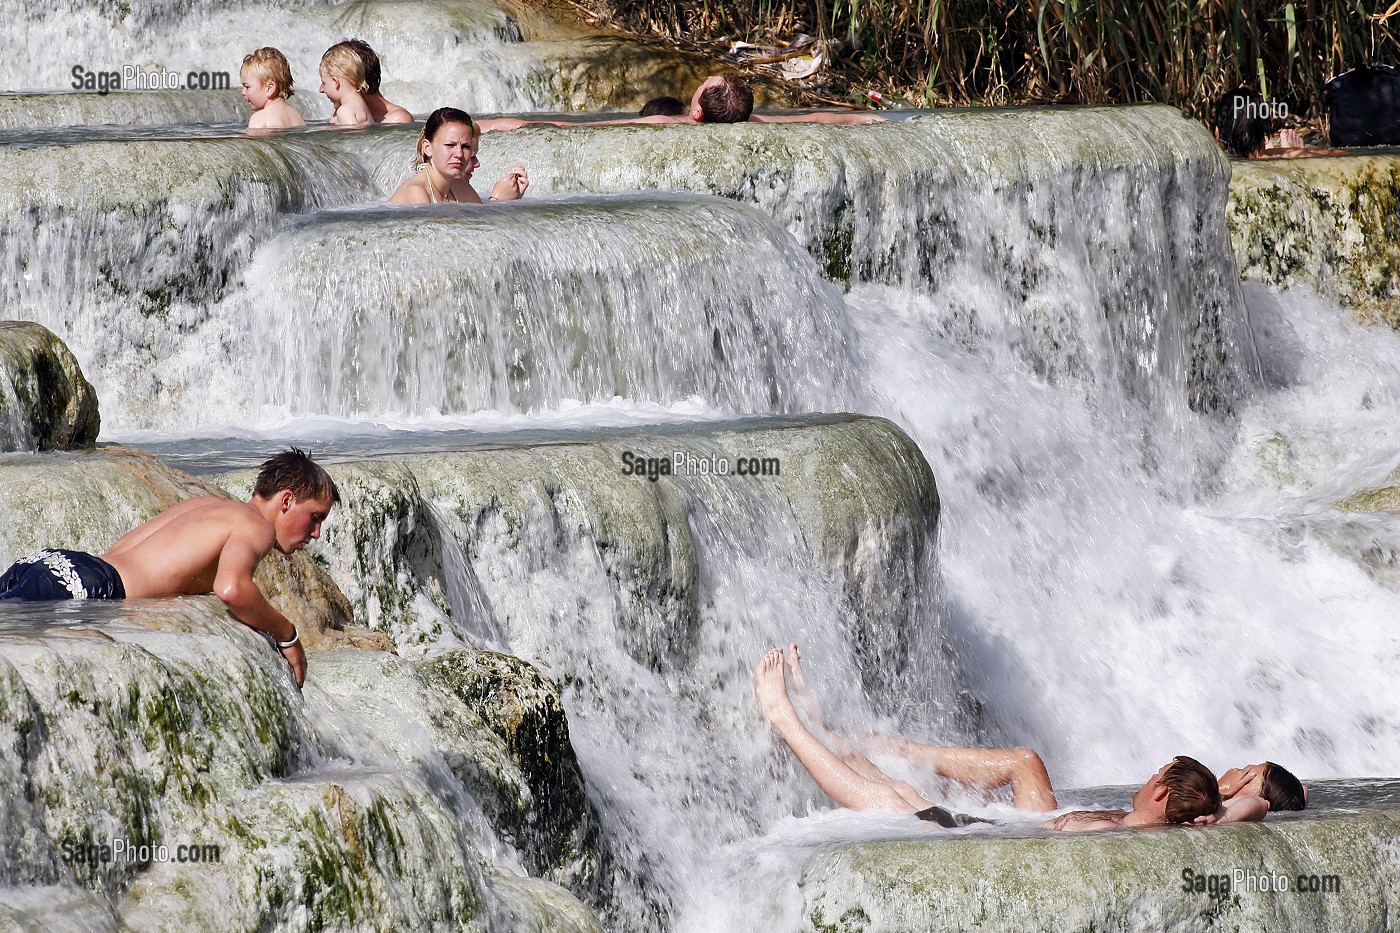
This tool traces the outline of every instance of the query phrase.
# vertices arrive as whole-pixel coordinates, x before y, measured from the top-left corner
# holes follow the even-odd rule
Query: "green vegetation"
[[[827,93],[874,88],[907,93],[918,104],[945,106],[1063,103],[1167,102],[1200,116],[1221,92],[1237,85],[1251,85],[1269,98],[1288,102],[1293,113],[1317,115],[1323,112],[1322,84],[1335,74],[1372,61],[1400,64],[1400,4],[1390,0],[1288,0],[1258,5],[1212,0],[1145,0],[1133,3],[1099,3],[1086,0],[757,0],[680,3],[675,0],[588,0],[591,6],[626,29],[668,39],[687,37],[703,47],[726,46],[733,39],[776,45],[805,32],[831,42],[835,57]]]

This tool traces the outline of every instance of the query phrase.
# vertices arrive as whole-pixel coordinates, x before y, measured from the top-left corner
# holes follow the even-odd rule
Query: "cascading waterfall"
[[[723,411],[784,412],[850,406],[840,294],[810,273],[804,257],[778,227],[752,210],[706,197],[634,197],[555,201],[453,215],[386,209],[321,214],[267,245],[246,274],[252,286],[217,309],[201,344],[234,347],[218,373],[205,357],[197,365],[207,384],[195,385],[195,372],[182,379],[183,420],[206,419],[229,399],[252,402],[249,411],[231,413],[230,422],[319,413],[355,417],[459,415],[487,409],[509,413],[558,408],[565,400],[606,401],[617,396],[665,405],[696,397]],[[259,390],[240,400],[230,386],[249,368],[261,374]],[[244,331],[260,336],[239,347],[234,335]]]
[[[368,445],[339,439],[367,419],[412,432],[425,420],[472,424],[464,453],[406,453],[336,466],[350,503],[326,536],[327,561],[357,608],[417,659],[447,645],[486,643],[536,662],[560,682],[612,875],[601,912],[616,929],[796,927],[810,919],[784,895],[714,907],[719,897],[797,875],[812,847],[853,832],[841,816],[797,825],[785,818],[821,801],[789,756],[774,755],[750,703],[751,666],[768,644],[800,640],[824,703],[843,732],[887,727],[930,740],[1036,746],[1061,785],[1139,781],[1175,752],[1221,766],[1270,758],[1317,777],[1396,772],[1400,710],[1389,689],[1396,539],[1385,523],[1331,506],[1393,470],[1398,341],[1365,331],[1315,295],[1239,289],[1223,223],[1229,168],[1201,127],[1165,107],[931,114],[872,128],[782,126],[535,129],[486,137],[479,187],[520,159],[535,178],[530,202],[481,209],[393,210],[377,202],[402,179],[414,130],[88,143],[81,172],[45,172],[72,150],[49,143],[7,147],[0,162],[1,318],[40,320],[71,344],[100,393],[107,438],[137,437],[200,468],[204,435],[325,443],[349,460]],[[621,477],[621,451],[742,456],[756,445],[783,460],[783,479]],[[618,400],[671,418],[698,413],[716,424],[667,432],[598,428]],[[890,417],[918,448],[880,421],[734,424],[732,415],[856,411]],[[293,31],[305,56],[347,9],[305,6]],[[502,440],[470,419],[484,410],[549,436]],[[399,751],[350,743],[331,750],[387,769]],[[309,716],[333,738],[337,703],[318,695]],[[218,25],[213,11],[172,7],[161,15]],[[136,23],[137,15],[97,11],[93,23]]]
[[[330,102],[317,92],[316,76],[322,53],[335,42],[354,35],[370,39],[387,67],[383,87],[385,95],[421,114],[441,105],[444,86],[451,89],[456,104],[478,110],[517,110],[554,104],[548,97],[540,99],[530,79],[530,57],[512,54],[511,47],[522,40],[516,24],[498,6],[466,0],[450,3],[241,3],[234,6],[178,1],[103,4],[57,3],[36,10],[24,2],[6,4],[6,20],[14,25],[1,43],[0,88],[73,88],[73,68],[80,65],[84,73],[120,73],[127,66],[145,73],[173,71],[183,85],[190,71],[227,74],[230,99],[238,102],[239,70],[243,56],[260,46],[275,45],[289,58],[296,93],[291,101],[310,117],[323,119],[330,115]],[[211,98],[211,111],[196,122],[217,122],[224,118],[225,104]],[[161,97],[148,100],[158,122],[175,123],[175,118],[159,120]],[[247,121],[245,105],[237,122]],[[119,113],[102,122],[119,122]]]
[[[462,638],[481,639],[540,664],[563,684],[576,748],[619,871],[608,912],[613,928],[641,930],[667,924],[690,893],[689,878],[710,866],[717,845],[734,843],[814,798],[790,763],[769,758],[750,699],[750,659],[776,640],[801,639],[812,658],[840,674],[838,695],[857,711],[893,711],[914,680],[930,689],[942,643],[926,629],[936,591],[931,521],[937,496],[912,444],[887,422],[801,419],[793,425],[759,423],[740,429],[558,439],[562,446],[411,457],[391,466],[379,461],[334,468],[354,524],[328,534],[327,549],[338,577],[365,580],[357,565],[400,577],[409,570],[382,557],[385,536],[412,541],[404,516],[429,511],[442,541],[441,574],[465,587],[448,601],[447,632],[409,632],[426,617],[420,609],[383,622],[409,650],[421,651]],[[672,491],[616,473],[623,450],[659,457],[678,451],[705,461],[753,456],[776,458],[783,473],[753,480],[712,474],[680,479]],[[948,681],[937,691],[943,712],[927,707],[950,732],[966,728],[954,708],[955,687]],[[362,594],[381,618],[394,612],[391,593]],[[407,487],[423,499],[406,508],[399,503]],[[251,477],[239,476],[231,484],[241,490]],[[414,588],[432,590],[421,576]]]

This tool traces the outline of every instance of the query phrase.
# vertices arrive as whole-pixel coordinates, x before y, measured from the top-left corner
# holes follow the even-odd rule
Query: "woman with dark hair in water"
[[[481,133],[468,114],[455,108],[439,108],[428,117],[416,147],[414,162],[418,169],[414,176],[403,183],[389,200],[390,204],[482,203],[482,199],[471,184],[471,176],[479,164],[476,154]],[[530,182],[523,166],[516,164],[493,186],[490,201],[512,201],[522,198]]]

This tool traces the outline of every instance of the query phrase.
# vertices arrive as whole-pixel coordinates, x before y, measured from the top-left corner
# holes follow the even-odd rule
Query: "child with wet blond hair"
[[[336,125],[349,126],[370,125],[374,120],[364,96],[369,88],[363,59],[346,43],[338,43],[324,53],[320,63],[321,93],[325,94],[335,107],[329,122]]]
[[[294,92],[289,62],[277,48],[263,47],[245,56],[240,69],[243,96],[254,111],[248,125],[249,129],[272,129],[304,126],[305,122],[299,112],[286,101]]]

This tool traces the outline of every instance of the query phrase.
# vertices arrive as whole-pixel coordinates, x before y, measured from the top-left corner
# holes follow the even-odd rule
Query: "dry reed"
[[[1112,3],[1089,0],[748,0],[744,2],[657,0],[586,0],[624,29],[714,49],[733,39],[780,44],[805,31],[830,41],[836,57],[827,79],[837,85],[902,93],[929,105],[1168,102],[1200,115],[1223,90],[1239,85],[1253,86],[1270,99],[1287,102],[1294,113],[1319,113],[1326,79],[1359,64],[1377,61],[1400,65],[1400,0],[1277,0],[1249,4],[1226,0],[1146,0]]]

